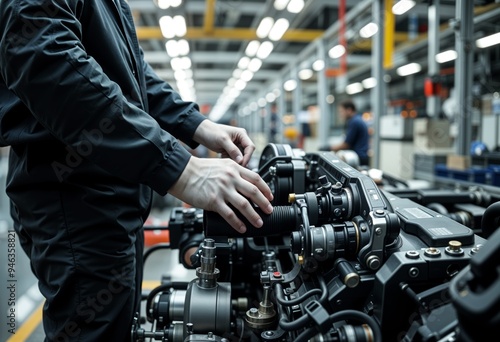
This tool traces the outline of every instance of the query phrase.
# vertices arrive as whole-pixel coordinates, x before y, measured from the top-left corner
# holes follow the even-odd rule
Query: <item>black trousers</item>
[[[43,171],[33,169],[28,173],[21,163],[13,163],[11,172],[19,171],[17,175],[11,177],[6,191],[11,199],[14,224],[24,250],[30,259],[32,270],[38,279],[40,291],[46,299],[43,311],[43,325],[47,341],[129,341],[131,326],[134,314],[139,309],[142,279],[143,223],[149,211],[151,192],[148,188],[120,181],[109,175],[96,173],[92,166],[82,166],[65,181],[42,183],[34,179],[43,179]],[[32,176],[40,172],[40,178]]]

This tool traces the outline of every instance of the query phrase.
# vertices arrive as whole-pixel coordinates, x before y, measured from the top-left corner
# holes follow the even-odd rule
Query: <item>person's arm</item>
[[[148,63],[142,58],[143,69],[146,81],[146,87],[148,102],[148,112],[160,125],[165,130],[169,132],[192,148],[196,148],[199,143],[193,140],[194,134],[201,122],[208,119],[199,112],[199,108],[197,104],[193,102],[184,101],[178,93],[174,91],[170,85],[159,77]],[[141,49],[141,54],[143,58],[143,52]]]
[[[147,184],[160,194],[165,194],[182,173],[190,158],[189,152],[168,133],[147,113],[127,101],[118,84],[109,79],[95,59],[88,55],[82,43],[82,26],[79,21],[83,1],[69,1],[55,0],[42,2],[9,0],[0,2],[0,74],[8,88],[27,106],[35,118],[58,140],[76,150],[81,145],[90,141],[88,137],[93,131],[99,138],[92,141],[91,149],[86,158],[111,174],[129,181]],[[47,6],[41,9],[40,2]]]
[[[340,144],[331,146],[331,150],[335,152],[339,151],[340,150],[346,150],[351,148],[349,144],[345,141],[341,143]]]

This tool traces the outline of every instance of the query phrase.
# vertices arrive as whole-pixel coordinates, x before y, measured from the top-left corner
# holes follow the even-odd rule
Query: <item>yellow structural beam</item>
[[[258,39],[255,29],[231,28],[232,29],[218,28],[214,28],[206,32],[205,25],[204,28],[187,28],[187,33],[183,38],[190,40],[216,39],[227,40],[249,40]],[[287,41],[310,42],[320,37],[325,32],[321,30],[292,30],[287,31],[280,40]],[[159,27],[146,27],[136,27],[137,36],[139,40],[156,39],[162,39],[164,38]]]
[[[211,34],[214,30],[214,26],[215,6],[216,0],[206,0],[205,14],[204,19],[204,24],[203,29],[206,34]]]
[[[385,10],[384,23],[385,21],[384,30],[384,46],[383,65],[385,69],[390,69],[393,65],[393,58],[395,39],[395,16],[392,11],[393,1],[391,0],[385,0],[384,4],[385,6]]]

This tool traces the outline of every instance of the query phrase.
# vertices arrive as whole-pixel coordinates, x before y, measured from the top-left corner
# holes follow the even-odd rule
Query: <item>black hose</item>
[[[287,300],[284,297],[282,292],[282,288],[281,284],[277,283],[275,283],[275,287],[276,299],[278,303],[284,306],[291,306],[300,304],[308,298],[314,295],[319,295],[321,294],[321,290],[316,288],[308,291],[299,297],[293,299]]]
[[[481,223],[481,228],[483,236],[486,239],[498,228],[500,215],[500,201],[494,203],[487,207],[483,215]]]

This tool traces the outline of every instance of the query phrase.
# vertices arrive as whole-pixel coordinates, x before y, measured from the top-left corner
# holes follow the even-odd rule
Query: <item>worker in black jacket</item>
[[[125,341],[129,339],[131,322],[138,305],[142,272],[141,265],[143,243],[142,226],[149,212],[153,190],[162,195],[169,193],[196,207],[217,212],[236,230],[243,232],[246,228],[233,209],[239,211],[257,228],[263,224],[251,201],[266,213],[271,213],[272,192],[258,174],[245,167],[256,147],[243,129],[214,123],[202,116],[195,104],[183,101],[175,91],[157,76],[145,61],[135,33],[131,12],[125,0],[0,0],[0,145],[10,147],[7,193],[11,200],[14,225],[24,250],[30,258],[32,269],[39,281],[39,287],[46,300],[42,317],[47,341]],[[230,158],[200,159],[189,154],[177,138],[193,148],[199,144]]]

